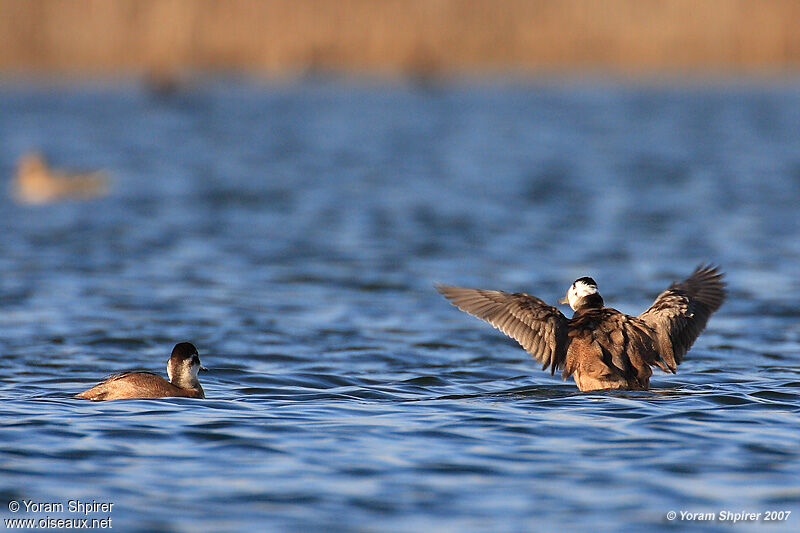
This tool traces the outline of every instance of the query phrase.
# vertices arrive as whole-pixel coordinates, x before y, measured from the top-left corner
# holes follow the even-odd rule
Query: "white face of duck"
[[[575,281],[570,287],[567,292],[566,297],[558,302],[564,304],[568,303],[573,310],[576,310],[577,301],[587,296],[599,293],[596,284],[589,278],[582,278]]]
[[[194,354],[191,358],[183,359],[178,361],[171,359],[168,361],[167,368],[168,379],[172,382],[173,378],[180,379],[185,376],[188,375],[191,381],[197,380],[198,374],[201,370],[206,371],[207,369],[201,365],[198,355]]]
[[[190,371],[192,376],[192,378],[196,380],[200,371],[207,371],[207,369],[203,366],[201,364],[198,356],[194,356],[191,362],[191,367]]]

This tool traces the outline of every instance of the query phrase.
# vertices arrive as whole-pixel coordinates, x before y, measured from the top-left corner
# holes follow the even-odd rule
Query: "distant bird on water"
[[[581,277],[572,284],[559,304],[569,304],[575,313],[569,320],[556,308],[529,294],[436,285],[437,290],[461,310],[486,321],[516,341],[551,373],[561,369],[563,380],[572,376],[581,392],[607,389],[648,390],[653,365],[667,372],[675,373],[684,356],[705,327],[709,318],[722,304],[726,296],[723,274],[715,266],[700,266],[685,280],[674,283],[657,297],[652,306],[637,317],[627,315],[605,306],[595,281],[589,277]]]
[[[50,168],[44,158],[38,152],[30,152],[20,158],[16,175],[13,182],[12,195],[17,202],[24,204],[43,204],[72,199],[89,199],[105,195],[109,188],[109,181],[104,172],[100,171],[67,174]]]

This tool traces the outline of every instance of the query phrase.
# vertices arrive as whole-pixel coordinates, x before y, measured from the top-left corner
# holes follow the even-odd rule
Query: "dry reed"
[[[75,73],[121,71],[168,72],[177,69],[236,69],[274,74],[319,69],[398,72],[579,69],[586,68],[627,70],[702,69],[767,70],[795,69],[800,63],[800,3],[796,0],[238,0],[0,0],[0,71],[59,71]]]

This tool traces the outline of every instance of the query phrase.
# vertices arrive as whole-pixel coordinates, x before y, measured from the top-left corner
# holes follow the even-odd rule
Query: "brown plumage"
[[[72,199],[88,199],[103,196],[109,191],[109,180],[105,173],[101,171],[69,174],[50,168],[42,155],[35,152],[24,154],[20,159],[12,190],[15,200],[24,204],[45,204],[58,201]]]
[[[126,399],[151,399],[169,397],[181,397],[204,398],[204,391],[197,377],[199,370],[207,370],[201,365],[196,348],[190,343],[184,342],[176,345],[168,362],[167,371],[170,382],[156,374],[148,372],[130,372],[114,375],[97,385],[75,396],[75,397],[95,401]]]
[[[652,306],[636,318],[604,306],[595,282],[587,277],[576,280],[559,303],[568,303],[576,313],[569,320],[556,308],[531,295],[526,294],[438,285],[436,289],[461,310],[484,320],[514,339],[552,374],[561,369],[564,380],[572,375],[580,391],[609,389],[648,390],[653,365],[673,374],[686,353],[704,328],[711,314],[719,308],[725,299],[725,284],[717,267],[699,266],[686,280],[674,283],[657,297]]]

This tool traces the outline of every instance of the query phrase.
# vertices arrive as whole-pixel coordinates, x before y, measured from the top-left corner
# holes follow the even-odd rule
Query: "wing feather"
[[[533,296],[523,293],[509,293],[498,291],[437,285],[436,289],[459,309],[485,321],[515,340],[539,362],[543,364],[542,370],[550,367],[551,374],[563,367],[566,357],[568,320],[558,309]]]
[[[724,274],[717,267],[710,265],[701,265],[685,280],[674,283],[657,297],[651,307],[638,317],[654,330],[656,345],[663,360],[673,372],[705,327],[709,318],[722,304],[726,298],[725,284],[722,280]]]

